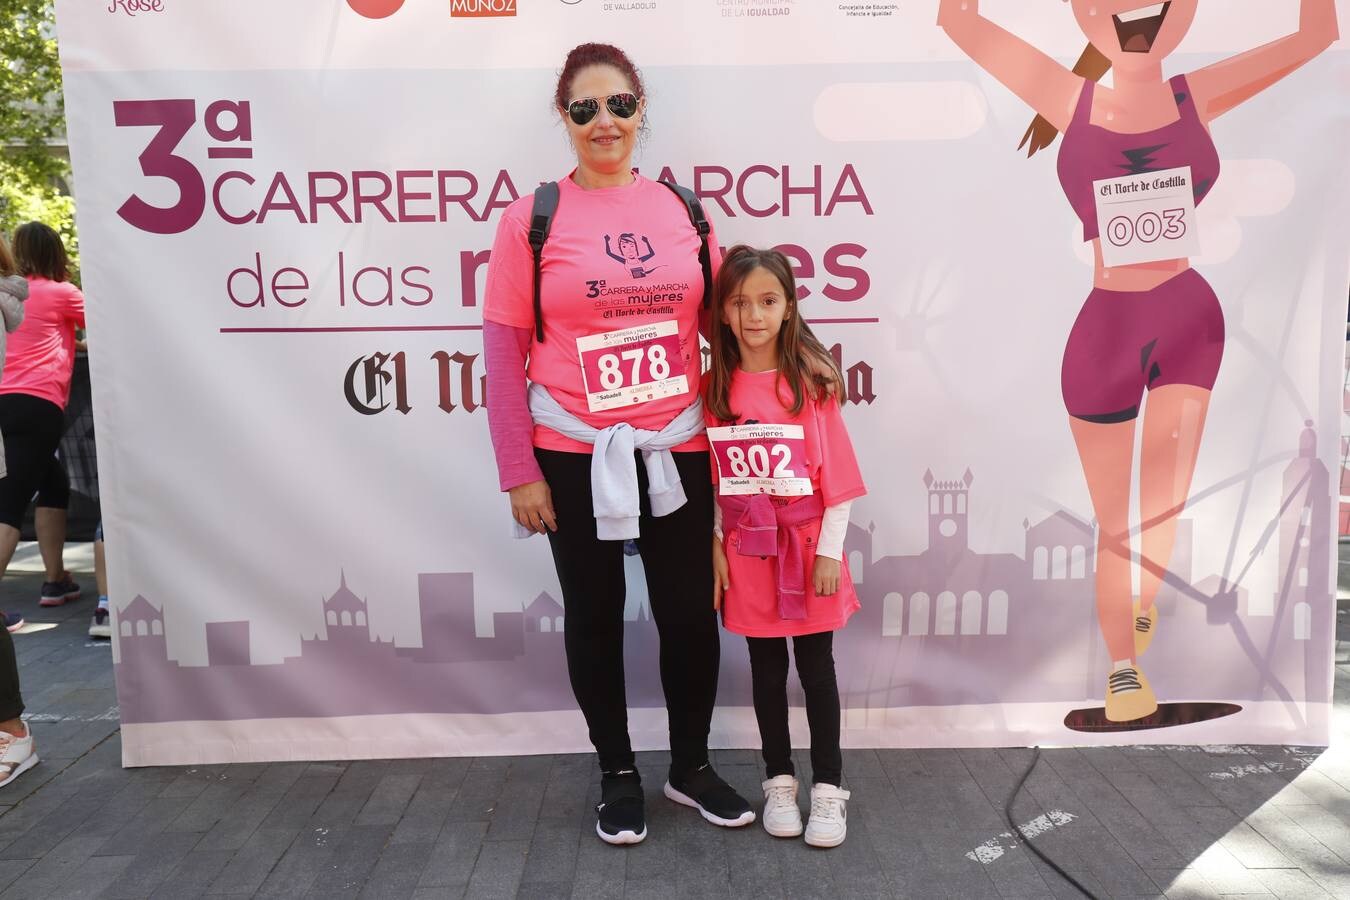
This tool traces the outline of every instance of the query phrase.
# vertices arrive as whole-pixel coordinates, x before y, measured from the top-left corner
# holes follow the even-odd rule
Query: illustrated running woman
[[[1299,29],[1291,35],[1170,80],[1163,79],[1162,61],[1180,44],[1194,20],[1199,0],[1179,0],[1145,5],[1136,0],[1071,0],[1072,11],[1090,44],[1072,71],[981,15],[978,0],[940,0],[939,24],[963,51],[1039,113],[1022,142],[1032,155],[1065,134],[1057,165],[1061,184],[1095,251],[1094,285],[1069,335],[1062,366],[1062,392],[1099,527],[1096,560],[1096,591],[1099,622],[1112,662],[1105,689],[1105,718],[1126,723],[1153,715],[1159,704],[1138,662],[1157,629],[1156,598],[1173,549],[1177,519],[1188,498],[1211,393],[1223,354],[1224,318],[1217,297],[1187,259],[1195,250],[1194,206],[1205,200],[1219,175],[1220,159],[1208,129],[1209,122],[1275,83],[1325,50],[1339,37],[1334,0],[1301,0]],[[1139,480],[1142,563],[1139,599],[1133,599],[1128,508],[1133,478],[1135,427],[1144,407]],[[1109,70],[1115,70],[1110,89],[1095,83]]]

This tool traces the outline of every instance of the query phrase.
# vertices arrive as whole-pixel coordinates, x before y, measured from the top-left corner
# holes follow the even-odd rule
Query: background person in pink
[[[584,44],[570,51],[557,83],[553,103],[577,154],[575,169],[559,182],[559,201],[539,268],[540,317],[534,307],[535,259],[528,239],[534,198],[525,196],[505,210],[495,238],[487,278],[484,323],[489,419],[502,490],[509,492],[513,516],[521,530],[548,535],[564,600],[566,653],[571,684],[598,755],[603,779],[596,834],[608,844],[635,844],[646,837],[644,797],[627,728],[623,657],[624,539],[637,538],[661,645],[660,670],[669,718],[671,765],[664,793],[718,825],[741,826],[755,819],[747,802],[711,769],[707,745],[717,686],[720,644],[715,616],[706,601],[713,580],[709,551],[713,514],[701,405],[699,327],[704,291],[701,240],[681,199],[667,187],[633,172],[632,153],[646,113],[642,78],[624,52],[608,44]],[[641,258],[613,252],[615,234],[642,244]],[[712,263],[719,258],[715,238],[709,235]]]
[[[49,227],[39,223],[28,223],[15,230],[13,249],[19,271],[29,283],[24,322],[8,339],[0,388],[0,431],[3,435],[7,476],[0,480],[0,574],[6,570],[20,539],[20,527],[27,507],[36,494],[36,527],[46,575],[40,598],[41,605],[57,605],[79,597],[80,590],[64,569],[62,560],[70,486],[64,466],[55,454],[64,429],[64,411],[68,401],[74,358],[76,328],[84,327],[84,299],[80,290],[70,282],[69,262],[60,237]]]
[[[1224,350],[1224,316],[1215,292],[1190,265],[1189,256],[1198,249],[1195,208],[1206,198],[1220,174],[1220,158],[1208,128],[1213,120],[1271,86],[1329,47],[1339,34],[1334,0],[1301,0],[1297,33],[1167,80],[1161,66],[1190,30],[1200,0],[1071,0],[1072,12],[1090,44],[1072,71],[980,14],[978,0],[941,0],[938,23],[973,60],[1030,105],[1038,114],[1022,143],[1033,154],[1064,134],[1058,164],[1061,185],[1095,254],[1093,288],[1070,331],[1062,364],[1062,393],[1099,526],[1096,559],[1096,603],[1101,630],[1112,662],[1105,684],[1104,718],[1121,724],[1147,718],[1158,710],[1157,698],[1139,663],[1158,627],[1155,600],[1172,555],[1178,517],[1187,503],[1210,400]],[[1129,505],[1135,473],[1135,431],[1142,410],[1143,430],[1138,468],[1141,563],[1139,597],[1133,597]],[[1114,72],[1110,88],[1096,83],[1109,70]]]

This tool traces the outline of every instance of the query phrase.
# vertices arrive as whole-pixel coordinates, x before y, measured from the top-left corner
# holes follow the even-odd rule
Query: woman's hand
[[[817,391],[818,399],[823,400],[830,398],[841,399],[843,386],[835,375],[834,369],[828,362],[813,355],[808,355],[806,366]]]
[[[544,534],[547,530],[558,531],[549,487],[545,481],[541,480],[513,487],[509,492],[513,518],[523,527],[533,532]]]
[[[839,586],[841,571],[840,561],[823,556],[817,555],[815,561],[813,572],[813,586],[816,596],[833,596],[837,591]]]
[[[729,587],[729,564],[720,538],[714,534],[713,539],[713,558],[714,580],[713,607],[716,612],[720,610],[724,593]]]

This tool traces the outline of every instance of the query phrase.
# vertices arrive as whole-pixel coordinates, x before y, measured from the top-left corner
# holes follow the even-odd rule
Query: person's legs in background
[[[53,455],[48,463],[38,490],[35,517],[35,528],[46,573],[40,596],[40,606],[57,606],[79,599],[81,590],[64,567],[63,556],[67,523],[67,511],[70,496],[69,481],[64,465],[59,458]]]
[[[12,637],[8,631],[0,631],[0,787],[4,786],[38,762],[31,732],[21,718],[24,707],[20,687],[15,650]],[[6,532],[17,531],[9,526],[0,526]],[[0,539],[5,539],[8,535],[0,535]]]
[[[94,538],[94,560],[96,584],[98,593],[98,604],[89,628],[89,636],[97,638],[112,638],[111,630],[104,541],[102,521],[96,527]]]

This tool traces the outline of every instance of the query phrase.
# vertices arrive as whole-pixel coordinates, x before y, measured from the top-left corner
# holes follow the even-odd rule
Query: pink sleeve
[[[63,307],[62,312],[65,317],[73,322],[74,326],[78,328],[85,328],[85,301],[82,292],[75,286],[67,283],[68,291],[63,298]]]
[[[854,450],[848,435],[837,400],[830,398],[824,402],[815,404],[815,415],[821,450],[820,490],[824,504],[829,507],[863,496],[866,492]]]
[[[507,326],[493,321],[485,321],[483,334],[487,384],[488,423],[499,473],[500,490],[505,491],[520,485],[543,480],[543,475],[534,456],[532,440],[533,422],[527,406],[525,364],[531,343],[531,333],[528,328]]]
[[[531,194],[522,199],[527,206],[521,206],[519,201],[506,210],[499,223],[489,259],[485,290],[484,320],[528,330],[534,327],[533,293],[534,283],[534,261],[528,238],[528,226],[525,218],[532,207]]]

